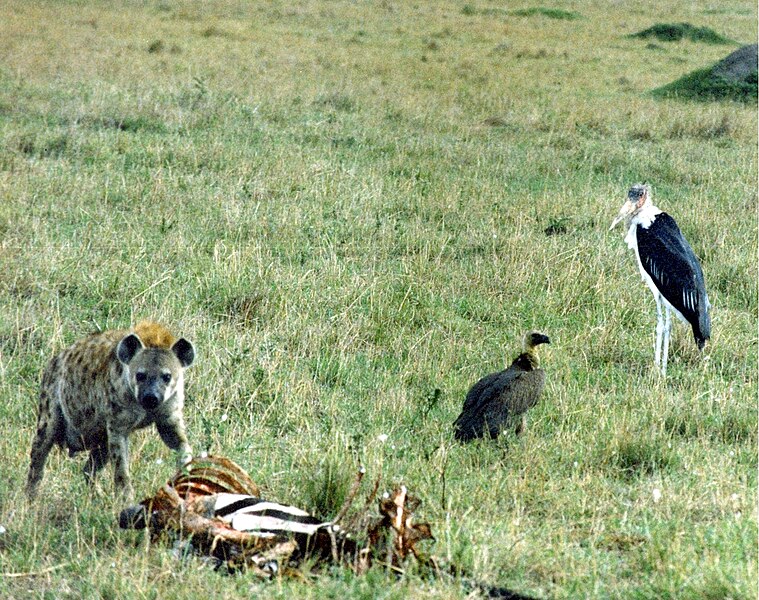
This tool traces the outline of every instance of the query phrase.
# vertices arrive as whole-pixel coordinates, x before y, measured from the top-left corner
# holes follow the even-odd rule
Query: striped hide
[[[325,523],[303,510],[293,506],[285,505],[246,495],[239,494],[219,493],[216,497],[213,509],[215,517],[230,525],[234,530],[251,533],[263,537],[271,537],[282,535],[304,534],[310,536],[316,534],[319,529],[329,527],[330,523]]]

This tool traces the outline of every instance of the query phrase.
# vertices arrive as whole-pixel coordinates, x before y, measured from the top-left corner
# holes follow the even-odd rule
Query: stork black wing
[[[700,349],[705,341],[710,338],[710,319],[708,313],[708,303],[702,269],[694,252],[682,234],[673,218],[666,213],[659,213],[648,229],[638,226],[636,231],[639,256],[643,267],[666,300],[683,315],[692,327],[694,337]]]

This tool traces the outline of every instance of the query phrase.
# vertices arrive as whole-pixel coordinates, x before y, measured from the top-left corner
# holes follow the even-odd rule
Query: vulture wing
[[[461,441],[468,441],[488,434],[492,437],[496,437],[505,421],[510,417],[523,413],[537,402],[543,387],[545,374],[543,370],[526,371],[513,364],[509,369],[488,375],[477,382],[468,393],[461,413],[454,423],[455,437]]]

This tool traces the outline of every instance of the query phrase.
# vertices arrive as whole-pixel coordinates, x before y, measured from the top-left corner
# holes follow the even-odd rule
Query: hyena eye
[[[142,383],[146,380],[147,376],[145,373],[140,371],[135,374],[135,379],[138,383]]]
[[[167,384],[171,382],[172,377],[171,373],[164,373],[163,372],[162,377],[163,382]]]

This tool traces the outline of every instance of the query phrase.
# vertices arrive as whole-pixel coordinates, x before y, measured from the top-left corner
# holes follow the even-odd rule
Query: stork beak
[[[619,212],[617,216],[612,223],[609,230],[611,230],[621,221],[631,214],[635,211],[636,204],[629,200],[626,200]]]

